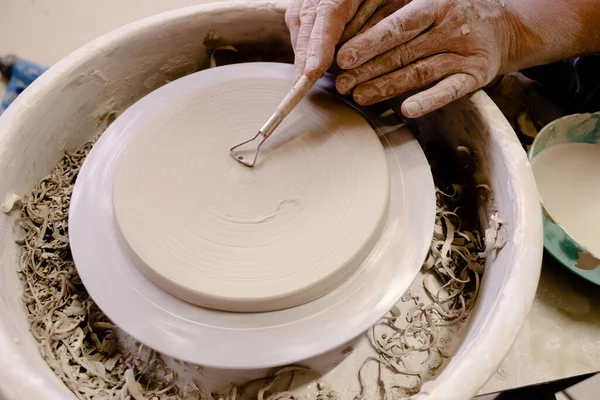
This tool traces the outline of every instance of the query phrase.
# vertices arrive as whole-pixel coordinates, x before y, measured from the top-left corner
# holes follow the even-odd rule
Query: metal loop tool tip
[[[306,95],[316,82],[303,75],[294,86],[279,105],[274,113],[258,132],[251,138],[237,144],[230,148],[230,154],[235,160],[248,167],[254,167],[257,161],[261,147],[285,118]]]

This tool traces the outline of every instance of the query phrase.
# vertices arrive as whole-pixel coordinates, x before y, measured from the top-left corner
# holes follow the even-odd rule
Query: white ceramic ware
[[[542,197],[544,236],[544,245],[548,252],[566,267],[583,278],[600,285],[600,254],[595,253],[576,240],[562,223],[543,206],[544,198]],[[555,146],[575,143],[600,146],[600,113],[587,114],[575,114],[566,116],[553,121],[544,127],[538,134],[532,144],[529,154],[530,162],[546,150]],[[573,182],[581,182],[575,174],[568,177]],[[596,178],[593,167],[591,171],[592,180]],[[586,219],[589,214],[583,213],[582,218]],[[577,196],[577,192],[570,191],[572,196]],[[573,201],[573,210],[578,207]],[[588,210],[582,206],[579,210]]]
[[[168,81],[208,66],[210,50],[221,43],[234,44],[257,56],[267,49],[278,51],[283,56],[290,55],[289,36],[284,21],[285,3],[252,2],[209,4],[168,12],[125,26],[90,43],[59,62],[23,93],[0,119],[0,199],[11,193],[26,194],[55,165],[65,150],[74,150],[103,130],[110,119],[147,93]],[[541,211],[533,177],[526,156],[510,126],[499,110],[483,92],[478,92],[416,122],[419,136],[424,140],[440,140],[470,147],[479,158],[476,180],[490,185],[495,195],[484,206],[481,213],[484,223],[494,214],[503,221],[499,239],[505,244],[487,263],[480,296],[465,337],[457,352],[436,380],[425,384],[418,399],[467,399],[473,396],[494,372],[518,335],[534,296],[541,266],[542,246]],[[0,397],[8,400],[57,399],[75,399],[39,356],[36,343],[29,333],[24,307],[20,299],[20,282],[15,272],[18,266],[12,228],[16,215],[0,215]]]

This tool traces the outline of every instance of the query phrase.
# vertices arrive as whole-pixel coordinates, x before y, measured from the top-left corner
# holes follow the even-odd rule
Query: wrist
[[[525,68],[549,63],[575,56],[579,51],[577,39],[582,29],[577,13],[572,5],[567,4],[572,2],[559,0],[552,2],[537,0],[522,1],[518,0],[505,0],[504,13],[504,21],[505,29],[502,33],[503,51],[500,73],[514,72]]]

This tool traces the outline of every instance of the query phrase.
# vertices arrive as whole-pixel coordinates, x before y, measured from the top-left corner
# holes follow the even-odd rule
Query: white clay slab
[[[147,96],[128,109],[105,131],[88,156],[77,179],[72,197],[69,220],[71,249],[80,276],[92,298],[113,322],[146,345],[179,359],[202,365],[224,368],[261,368],[291,363],[320,354],[343,344],[365,331],[396,303],[413,280],[421,266],[431,242],[435,215],[435,193],[430,168],[419,145],[407,128],[396,126],[381,126],[381,121],[368,115],[369,120],[375,125],[381,145],[367,141],[367,148],[377,154],[379,146],[383,146],[388,175],[389,200],[381,231],[370,253],[347,279],[327,294],[295,307],[277,311],[250,313],[229,312],[199,307],[166,292],[148,280],[131,258],[131,250],[122,239],[113,206],[113,198],[119,161],[137,131],[165,109],[153,96]],[[260,81],[288,79],[291,87],[292,66],[284,64],[265,63],[231,65],[203,71],[174,81],[158,91],[164,99],[187,98],[195,93],[195,81],[227,81],[230,74]],[[267,168],[269,162],[277,163],[277,147],[280,143],[275,133],[267,152],[261,155],[261,168]],[[225,147],[222,161],[240,174],[265,172],[248,170],[231,159]],[[332,96],[333,87],[331,78],[325,77],[317,83],[325,99]],[[263,116],[256,115],[256,124],[235,131],[246,135],[263,122]],[[162,197],[166,207],[176,207],[179,199]],[[289,155],[289,162],[303,163],[297,168],[308,168],[305,160]],[[334,168],[352,168],[346,160],[343,164],[333,163]],[[374,191],[374,198],[382,199],[381,192]],[[271,101],[275,104],[281,99],[279,93]],[[290,177],[288,182],[297,184],[297,177]],[[356,119],[358,126],[364,127],[364,120]],[[331,98],[323,104],[335,104]],[[329,176],[343,176],[341,171]],[[362,162],[357,154],[354,162]],[[231,137],[233,143],[241,137]],[[344,206],[350,203],[338,199]],[[365,128],[365,135],[373,134]],[[309,173],[301,170],[299,176]],[[204,134],[199,126],[198,135]]]
[[[229,147],[256,133],[292,86],[288,77],[256,77],[239,67],[219,68],[197,74],[186,83],[194,90],[184,95],[167,96],[163,87],[148,95],[147,99],[165,107],[150,115],[134,132],[118,163],[113,196],[116,220],[131,257],[147,278],[172,295],[202,307],[239,312],[271,311],[296,306],[323,296],[346,280],[368,256],[381,233],[387,212],[389,193],[388,167],[382,145],[373,129],[356,110],[319,88],[314,88],[285,120],[261,150],[261,157],[254,168],[245,167],[229,155]]]

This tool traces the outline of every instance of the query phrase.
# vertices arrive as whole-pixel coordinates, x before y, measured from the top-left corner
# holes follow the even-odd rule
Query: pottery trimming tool
[[[248,167],[253,167],[256,163],[261,148],[264,143],[285,118],[306,95],[316,82],[304,75],[294,85],[290,91],[277,108],[273,114],[256,134],[256,135],[249,139],[241,142],[231,147],[230,154],[240,163]],[[250,159],[241,154],[243,152],[248,152],[252,155]],[[257,146],[252,153],[252,146]],[[248,148],[243,148],[246,144]]]

